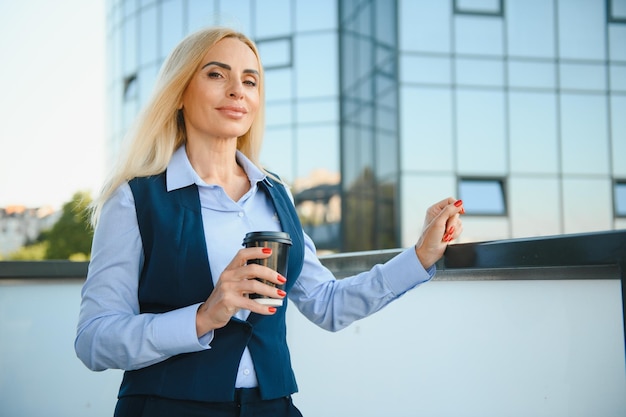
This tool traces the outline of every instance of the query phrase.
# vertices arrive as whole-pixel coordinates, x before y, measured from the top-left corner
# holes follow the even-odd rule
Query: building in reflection
[[[107,10],[109,57],[108,86],[111,121],[108,141],[109,159],[114,158],[123,135],[151,91],[157,73],[166,55],[185,34],[211,24],[229,25],[244,32],[258,43],[266,72],[267,129],[261,161],[293,186],[292,191],[305,228],[321,249],[335,251],[369,250],[412,245],[421,229],[424,211],[430,204],[450,195],[464,199],[466,210],[464,239],[481,240],[626,228],[626,83],[626,6],[619,0],[548,1],[496,0],[108,0]]]

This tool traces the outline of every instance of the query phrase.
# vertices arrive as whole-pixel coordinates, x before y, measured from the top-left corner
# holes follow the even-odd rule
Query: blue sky
[[[103,177],[105,122],[105,29],[105,13],[104,0],[66,0],[55,2],[48,0],[32,0],[24,1],[0,0],[0,25],[2,32],[0,39],[0,130],[0,207],[11,205],[25,205],[29,207],[52,206],[59,209],[78,190],[97,192]]]

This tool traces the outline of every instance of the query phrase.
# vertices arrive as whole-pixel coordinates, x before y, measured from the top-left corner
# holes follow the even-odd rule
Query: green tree
[[[46,241],[48,245],[45,252],[45,259],[61,259],[84,260],[89,259],[93,234],[93,230],[89,222],[88,206],[91,202],[91,197],[89,193],[83,192],[76,192],[69,203],[64,204],[61,216],[51,229],[42,233],[40,237],[39,241]]]

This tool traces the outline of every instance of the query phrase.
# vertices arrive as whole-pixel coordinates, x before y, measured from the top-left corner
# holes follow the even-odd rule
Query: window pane
[[[417,0],[399,0],[399,26],[400,46],[401,50],[408,51],[439,52],[450,52],[450,27],[451,3],[447,1]]]
[[[456,12],[459,13],[480,13],[499,14],[503,13],[500,7],[500,0],[455,0]]]
[[[456,67],[456,84],[468,86],[502,86],[504,83],[504,77],[503,62],[500,60],[490,60],[468,59],[459,58],[455,61]]]
[[[125,76],[136,71],[137,63],[136,26],[136,18],[135,17],[125,20],[122,38],[124,40],[122,45],[123,49],[123,75]]]
[[[511,92],[509,96],[511,171],[515,173],[546,173],[555,174],[558,170],[558,151],[556,117],[556,99],[554,93]]]
[[[252,35],[252,18],[250,0],[220,0],[218,9],[219,11],[218,15],[220,24],[231,27],[246,34]],[[273,10],[271,7],[260,7],[259,9],[268,9]]]
[[[508,65],[509,73],[509,84],[511,87],[530,88],[542,88],[551,89],[555,88],[555,64],[548,62],[514,61],[510,60]]]
[[[451,71],[450,58],[438,57],[415,56],[403,54],[400,58],[401,60],[401,71],[400,69],[401,81],[405,83],[448,84],[451,84]]]
[[[187,7],[188,12],[187,19],[188,24],[187,31],[192,32],[215,23],[214,16],[215,0],[188,0]]]
[[[626,1],[622,0],[609,0],[610,8],[610,18],[617,20],[626,20]]]
[[[294,165],[295,160],[293,144],[294,144],[293,138],[294,136],[293,129],[289,127],[277,128],[272,128],[268,127],[265,133],[260,157],[261,165],[268,170],[277,174],[285,181],[292,184],[296,176]]]
[[[408,172],[422,171],[429,172],[452,171],[454,167],[453,161],[454,155],[452,141],[452,97],[450,91],[446,89],[424,88],[411,88],[405,87],[401,92],[400,118],[401,122],[401,150],[400,155],[402,168]],[[434,142],[438,146],[431,146]]]
[[[463,200],[463,205],[467,214],[484,215],[506,215],[506,209],[503,185],[501,180],[491,179],[461,179],[459,182],[459,198]]]
[[[462,54],[473,54],[501,56],[503,52],[502,25],[502,20],[489,17],[467,16],[456,16],[455,21],[456,25],[455,36],[456,52]]]
[[[599,2],[595,0],[580,0],[578,1],[560,1],[558,9],[559,48],[560,56],[564,58],[583,59],[605,59],[605,7],[598,7]]]
[[[289,68],[283,68],[279,69],[271,69],[264,72],[265,89],[264,89],[267,101],[290,100],[292,99],[292,70]]]
[[[267,127],[278,126],[290,126],[293,122],[293,106],[291,102],[286,102],[272,103],[268,102],[266,106],[266,118],[265,122]]]
[[[562,155],[562,162],[563,172],[569,174],[600,174],[607,175],[609,170],[609,155],[608,150],[606,97],[602,95],[591,95],[561,94]]]
[[[513,56],[536,57],[541,57],[550,58],[554,57],[555,51],[554,14],[554,2],[542,0],[508,0],[506,13],[507,29],[508,53]]]
[[[560,65],[560,83],[562,89],[593,90],[606,90],[606,68],[604,65],[596,64],[566,64],[564,63]]]
[[[183,5],[179,2],[170,0],[162,3],[161,16],[161,57],[166,57],[180,41],[183,36],[183,13],[182,9]]]
[[[615,212],[616,217],[626,217],[626,181],[620,182],[615,183],[614,188]]]
[[[297,174],[296,178],[306,178],[311,176],[317,169],[323,169],[334,174],[340,172],[339,163],[339,149],[338,126],[334,125],[311,127],[298,128],[296,141],[297,147],[296,166]]]
[[[615,61],[619,60],[622,61],[626,61],[626,24],[608,24],[609,40],[609,56],[611,60]]]
[[[280,39],[276,39],[264,41],[258,41],[257,46],[265,69],[285,67],[291,66],[292,62],[291,51],[291,38],[282,38]]]
[[[611,108],[611,135],[612,155],[613,177],[626,178],[626,158],[623,157],[626,155],[626,117],[623,116],[626,114],[626,96],[622,95],[611,96],[610,104]]]
[[[313,36],[298,36],[295,42],[295,46],[294,50],[297,73],[297,89],[299,97],[311,97],[336,96],[338,92],[338,84],[337,73],[338,69],[337,56],[337,37],[333,34],[322,34]]]
[[[140,37],[139,42],[140,46],[139,51],[139,65],[143,66],[158,60],[157,41],[158,38],[157,33],[157,27],[156,23],[157,19],[156,14],[156,7],[152,7],[142,10],[140,17]]]
[[[295,3],[296,15],[296,30],[299,32],[313,30],[326,30],[336,28],[337,14],[336,0],[317,0],[315,1],[300,1]]]
[[[338,122],[339,114],[338,103],[338,99],[322,100],[315,100],[299,101],[297,105],[297,119],[298,123],[307,123],[330,122]]]
[[[466,90],[462,89],[457,92],[457,117],[458,123],[457,128],[458,146],[457,150],[458,168],[461,172],[472,175],[476,174],[483,175],[502,175],[507,169],[507,159],[505,141],[504,112],[505,104],[503,92]]]
[[[291,7],[292,1],[288,0],[273,0],[270,2],[257,2],[258,6],[255,8],[256,18],[256,31],[255,36],[258,38],[269,38],[277,36],[284,36],[292,31],[291,24]]]

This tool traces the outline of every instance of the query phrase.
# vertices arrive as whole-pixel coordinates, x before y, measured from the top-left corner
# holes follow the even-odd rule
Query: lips
[[[240,118],[244,117],[247,113],[247,111],[244,107],[234,106],[223,106],[216,109],[219,111],[223,114],[229,117],[236,118]]]

